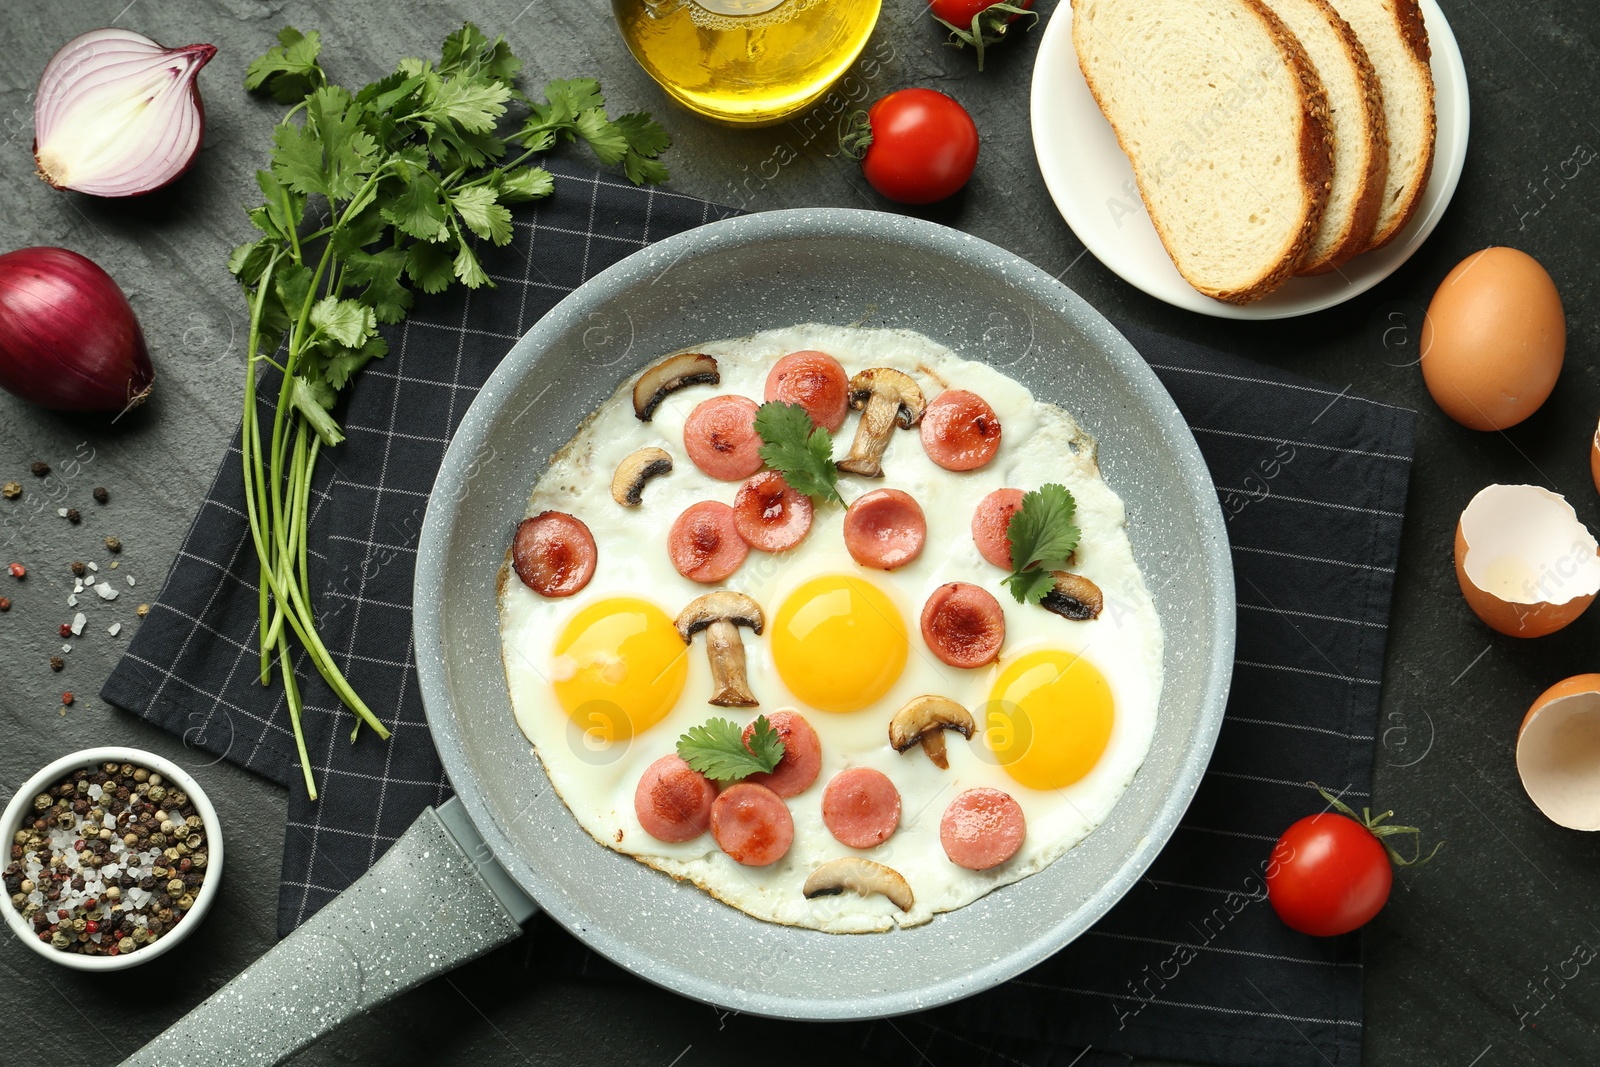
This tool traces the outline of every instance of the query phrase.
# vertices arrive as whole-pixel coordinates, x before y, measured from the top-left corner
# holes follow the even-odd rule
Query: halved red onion
[[[70,411],[121,411],[141,404],[152,391],[154,373],[140,325],[118,284],[94,262],[68,249],[35,246],[0,255],[0,388],[41,406]]]
[[[129,29],[105,28],[89,31],[69,41],[52,57],[41,78],[34,105],[34,152],[40,176],[53,187],[107,197],[133,196],[169,185],[190,166],[200,146],[205,117],[195,77],[216,52],[215,46],[200,43],[170,50]]]

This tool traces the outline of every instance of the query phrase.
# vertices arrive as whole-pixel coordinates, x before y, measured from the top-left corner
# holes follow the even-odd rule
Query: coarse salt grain
[[[57,512],[58,516],[63,518],[67,517],[69,509],[63,507],[58,509]]]
[[[70,653],[72,650],[72,645],[69,643],[64,643],[61,647],[61,651],[64,653]]]
[[[135,586],[135,578],[130,574],[125,576],[126,584],[130,587]]]
[[[70,607],[76,607],[78,604],[78,598],[75,592],[67,597],[67,605]]]
[[[75,636],[80,636],[86,622],[86,615],[81,612],[75,614],[71,626],[71,633]]]
[[[107,631],[109,635],[114,637],[118,635],[122,625],[119,621],[110,625]]]
[[[99,568],[96,562],[91,561],[87,563],[87,566],[90,571],[98,572]]]
[[[84,584],[82,578],[74,578],[74,592],[77,593],[82,592],[84,588]]]
[[[116,599],[119,594],[108,582],[104,581],[95,586],[95,590],[99,597],[108,601]]]

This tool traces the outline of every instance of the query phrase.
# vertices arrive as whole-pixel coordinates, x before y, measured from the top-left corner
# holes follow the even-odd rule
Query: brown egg
[[[1469,606],[1488,626],[1508,636],[1537,637],[1556,632],[1579,617],[1600,592],[1600,547],[1563,496],[1531,485],[1490,485],[1476,495],[1459,518],[1455,541],[1455,564],[1458,581]]]
[[[1563,364],[1566,330],[1562,304],[1552,279],[1536,260],[1515,248],[1491,247],[1465,259],[1448,274],[1436,291],[1425,317],[1420,339],[1421,367],[1426,384],[1435,401],[1453,420],[1476,430],[1501,430],[1525,420],[1545,402],[1555,385]]]
[[[1545,691],[1532,705],[1520,726],[1516,752],[1517,768],[1526,792],[1542,813],[1562,827],[1591,831],[1600,829],[1600,673],[1570,677]]]

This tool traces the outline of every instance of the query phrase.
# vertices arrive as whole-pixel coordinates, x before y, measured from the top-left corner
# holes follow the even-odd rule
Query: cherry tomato
[[[929,204],[951,197],[967,183],[974,169],[979,149],[978,131],[969,114],[958,102],[939,92],[923,88],[908,88],[889,94],[874,104],[867,114],[872,138],[861,161],[864,175],[873,188],[891,200],[908,204]]]
[[[997,0],[931,0],[930,9],[934,16],[946,22],[961,28],[969,28],[974,17],[994,4]],[[1034,0],[1013,0],[1013,6],[1031,9]],[[1004,21],[1013,22],[1021,16],[1013,13]]]
[[[1382,909],[1389,896],[1393,879],[1389,855],[1380,840],[1359,822],[1339,813],[1320,813],[1298,820],[1277,841],[1265,877],[1271,906],[1289,927],[1312,936],[1333,936],[1353,931],[1368,922]]]

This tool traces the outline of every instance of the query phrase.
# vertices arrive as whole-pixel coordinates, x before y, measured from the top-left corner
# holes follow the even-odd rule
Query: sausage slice
[[[711,831],[720,848],[739,864],[751,866],[766,866],[783,858],[793,841],[793,821],[783,799],[764,786],[744,780],[724,790],[713,803],[711,813]]]
[[[926,519],[920,506],[908,493],[895,489],[877,489],[865,494],[850,504],[846,511],[843,529],[846,546],[853,559],[861,566],[893,571],[912,562],[921,554],[926,536]]]
[[[747,480],[739,489],[733,506],[735,522],[739,534],[752,548],[771,553],[785,551],[798,545],[806,536],[812,524],[813,506],[810,498],[791,488],[779,473],[767,470]]]
[[[745,781],[766,786],[782,798],[796,796],[810,787],[820,773],[821,759],[821,748],[818,736],[807,720],[796,711],[778,711],[768,716],[768,720],[785,745],[784,754],[772,772],[748,775]],[[743,731],[743,739],[747,747],[754,729],[753,721]]]
[[[920,425],[921,438],[927,455],[938,466],[954,471],[967,471],[982,467],[993,459],[1001,444],[1001,425],[991,406],[976,394],[962,390],[946,390],[928,405]]]
[[[702,501],[688,507],[674,522],[668,533],[669,556],[679,573],[695,582],[714,583],[726,578],[737,570],[748,554],[748,545],[738,532],[732,507],[717,501]]]
[[[841,771],[830,780],[823,794],[822,811],[824,823],[835,838],[844,845],[860,849],[872,848],[888,839],[897,829],[901,813],[901,799],[897,789],[886,775],[872,768],[854,767]]]
[[[716,786],[675,754],[667,754],[653,762],[645,771],[637,787],[634,800],[636,814],[643,829],[653,837],[664,842],[677,843],[693,840],[710,827],[712,807],[717,795]]]
[[[572,515],[555,511],[546,511],[535,516],[523,519],[516,529],[512,549],[513,568],[522,582],[541,596],[555,598],[571,596],[586,586],[594,574],[597,560],[596,543],[587,525]]]
[[[753,424],[759,406],[747,397],[725,394],[706,399],[693,409],[685,422],[683,434],[685,450],[694,464],[712,478],[727,481],[737,481],[755,474],[763,464],[758,452],[762,442]]]
[[[777,361],[767,377],[764,393],[765,400],[797,404],[805,409],[816,424],[834,433],[842,426],[849,409],[849,375],[834,357],[818,351],[807,350],[788,354]]]
[[[945,664],[960,668],[975,668],[993,662],[1005,638],[1005,618],[1000,604],[994,596],[979,586],[962,582],[952,582],[938,587],[926,602],[920,618],[922,635],[929,649]]]
[[[956,797],[947,808],[941,820],[940,839],[948,858],[958,866],[977,871],[990,869],[1010,859],[1019,850],[1025,835],[1025,820],[1021,808],[1011,796],[997,789],[982,787],[965,791]]]
[[[1013,570],[1010,556],[1011,546],[1007,531],[1012,516],[1021,509],[1024,493],[1021,489],[1001,488],[989,493],[979,504],[972,519],[972,537],[981,554],[988,562],[1007,571]]]

